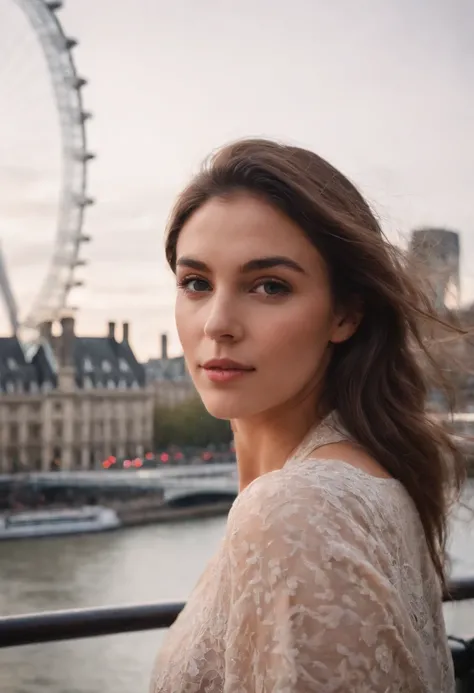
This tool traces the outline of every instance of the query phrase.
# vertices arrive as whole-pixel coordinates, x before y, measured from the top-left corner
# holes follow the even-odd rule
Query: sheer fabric
[[[339,428],[327,421],[307,438],[282,469],[259,477],[238,496],[228,516],[227,530],[219,549],[203,574],[185,608],[169,632],[157,659],[150,689],[151,693],[454,693],[454,679],[443,619],[440,588],[427,548],[421,523],[412,501],[400,483],[392,479],[376,478],[341,461],[304,459],[317,446],[345,439]]]

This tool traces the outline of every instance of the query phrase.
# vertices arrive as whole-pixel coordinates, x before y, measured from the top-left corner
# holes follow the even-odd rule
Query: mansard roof
[[[33,364],[27,361],[21,343],[15,335],[11,337],[0,337],[0,387],[2,392],[33,392],[38,390],[40,383],[37,370]]]
[[[116,339],[114,333],[104,337],[84,337],[73,334],[70,342],[72,349],[72,362],[74,366],[77,386],[89,389],[104,387],[126,389],[146,386],[145,368],[137,360],[127,338],[120,342]],[[63,336],[56,337],[51,334],[43,337],[38,345],[30,345],[32,354],[27,355],[24,347],[16,336],[0,337],[0,392],[13,393],[31,393],[55,388],[58,383],[58,358],[61,351]]]
[[[147,376],[148,382],[157,381],[182,381],[190,379],[183,356],[177,356],[179,357],[167,358],[162,358],[150,359],[145,365],[145,369]]]
[[[145,385],[145,372],[143,366],[139,364],[128,342],[119,342],[113,337],[76,337],[74,343],[74,360],[76,371],[76,379],[79,386],[100,387],[129,387]]]

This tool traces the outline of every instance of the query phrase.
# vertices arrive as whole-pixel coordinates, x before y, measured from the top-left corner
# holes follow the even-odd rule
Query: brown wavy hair
[[[447,432],[427,415],[425,405],[430,385],[427,373],[436,365],[425,343],[426,324],[437,323],[450,328],[438,318],[426,293],[407,269],[407,255],[387,241],[370,207],[352,183],[329,163],[311,151],[266,140],[249,139],[225,146],[213,154],[179,197],[170,217],[166,241],[166,258],[175,273],[177,240],[183,226],[193,213],[209,199],[243,191],[259,196],[282,211],[299,226],[327,263],[334,298],[337,305],[349,305],[355,298],[363,304],[363,317],[357,332],[346,342],[335,345],[326,376],[325,403],[338,411],[345,428],[391,475],[402,483],[414,501],[423,525],[430,553],[441,582],[445,587],[445,549],[448,512],[462,485],[465,466],[464,457]]]

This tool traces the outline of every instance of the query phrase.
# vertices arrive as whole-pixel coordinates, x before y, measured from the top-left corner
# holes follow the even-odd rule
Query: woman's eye
[[[290,293],[289,287],[281,282],[274,280],[268,280],[263,282],[262,282],[256,287],[255,291],[258,293],[262,293],[266,296],[277,296],[286,295]],[[260,289],[263,291],[258,291]]]
[[[198,278],[186,278],[178,282],[179,287],[190,293],[200,293],[209,289],[209,284],[206,280]]]

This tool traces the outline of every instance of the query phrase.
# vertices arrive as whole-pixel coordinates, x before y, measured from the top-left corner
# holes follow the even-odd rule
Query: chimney
[[[40,337],[46,341],[50,344],[52,343],[52,335],[53,321],[45,321],[40,324],[39,329]]]
[[[108,338],[112,340],[115,340],[115,333],[116,323],[112,321],[109,321],[108,324]]]
[[[123,334],[122,339],[123,343],[128,343],[129,341],[129,323],[127,322],[123,322]]]
[[[168,345],[167,340],[167,335],[162,333],[161,338],[161,359],[166,360],[168,359],[168,348],[167,350]]]
[[[74,352],[75,330],[75,322],[73,316],[69,316],[61,319],[62,332],[60,342],[60,350],[59,359],[62,366],[74,366]]]

